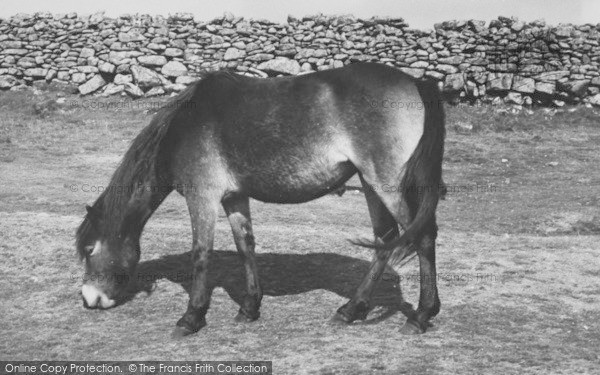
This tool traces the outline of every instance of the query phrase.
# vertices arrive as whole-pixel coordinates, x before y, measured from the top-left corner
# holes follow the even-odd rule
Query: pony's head
[[[136,266],[140,258],[139,235],[133,235],[120,226],[115,230],[111,230],[112,225],[103,213],[101,204],[97,204],[92,207],[86,206],[87,214],[77,233],[76,247],[81,259],[85,262],[85,271],[83,279],[82,293],[83,303],[86,308],[100,308],[105,309],[113,307],[124,297],[125,291],[135,271]]]

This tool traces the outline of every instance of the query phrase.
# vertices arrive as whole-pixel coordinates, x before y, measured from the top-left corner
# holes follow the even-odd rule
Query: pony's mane
[[[134,139],[111,178],[109,185],[92,205],[92,210],[100,215],[99,220],[101,224],[99,229],[93,222],[88,212],[76,233],[76,248],[80,258],[84,258],[86,242],[91,234],[96,234],[106,238],[118,236],[120,227],[127,212],[127,204],[136,190],[144,184],[156,185],[169,183],[161,174],[159,157],[162,144],[177,115],[183,111],[187,111],[195,107],[192,101],[201,81],[199,80],[190,85],[178,95],[168,101],[156,114],[151,121]],[[207,73],[201,76],[212,76],[218,73]]]

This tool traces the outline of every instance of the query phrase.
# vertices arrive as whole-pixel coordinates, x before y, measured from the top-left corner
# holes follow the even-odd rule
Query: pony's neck
[[[172,190],[169,185],[161,185],[147,181],[131,185],[131,194],[125,194],[119,199],[115,199],[107,196],[108,200],[112,200],[112,205],[109,204],[105,213],[105,219],[111,221],[105,221],[108,227],[109,235],[123,238],[128,237],[139,239],[146,223],[152,215]]]

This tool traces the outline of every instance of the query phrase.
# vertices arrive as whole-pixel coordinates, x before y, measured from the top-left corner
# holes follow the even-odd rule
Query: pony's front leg
[[[178,322],[173,334],[174,338],[188,335],[196,332],[206,325],[205,316],[209,307],[212,288],[209,287],[207,278],[209,259],[213,249],[214,232],[218,206],[218,199],[210,199],[206,197],[186,197],[192,225],[193,240],[192,251],[192,265],[193,269],[189,303],[186,312]]]
[[[247,196],[239,195],[232,195],[223,201],[223,206],[227,214],[232,230],[237,250],[244,260],[247,284],[247,292],[242,303],[238,314],[235,319],[237,322],[250,322],[258,319],[260,315],[259,311],[262,298],[262,290],[260,284],[254,250],[255,246],[250,214],[249,199]]]

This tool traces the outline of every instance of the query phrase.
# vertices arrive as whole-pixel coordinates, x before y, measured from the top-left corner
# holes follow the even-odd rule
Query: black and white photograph
[[[321,374],[600,374],[600,1],[591,0],[337,0],[323,1],[231,0],[29,1],[0,0],[0,259],[0,374]]]

